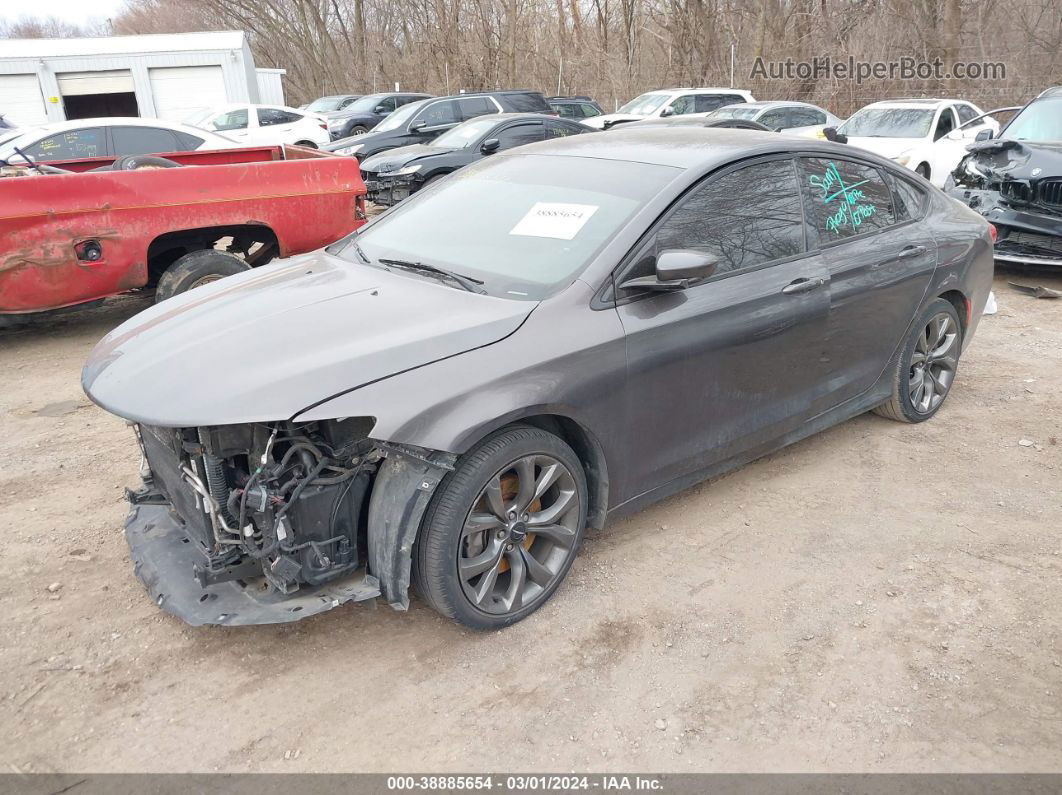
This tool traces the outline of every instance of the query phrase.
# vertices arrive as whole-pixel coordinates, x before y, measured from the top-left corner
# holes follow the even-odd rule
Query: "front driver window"
[[[716,274],[737,272],[800,254],[805,250],[803,222],[794,163],[789,160],[777,160],[746,166],[726,173],[693,190],[661,225],[655,236],[654,255],[666,249],[693,249],[714,255],[719,259]],[[654,259],[640,262],[640,268],[649,272],[630,275],[651,275]]]
[[[671,103],[670,109],[674,115],[683,115],[693,112],[694,108],[694,95],[686,95],[678,98]]]
[[[211,125],[214,130],[219,131],[246,129],[248,125],[248,112],[246,108],[225,113],[215,118]]]
[[[934,140],[938,140],[953,130],[956,127],[953,113],[950,108],[946,108],[942,113],[938,121],[934,135]]]

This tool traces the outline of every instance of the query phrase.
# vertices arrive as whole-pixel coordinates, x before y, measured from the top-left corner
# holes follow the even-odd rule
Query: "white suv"
[[[727,105],[754,101],[753,95],[746,90],[722,88],[677,88],[648,92],[622,106],[617,112],[581,120],[583,124],[599,129],[606,129],[621,123],[653,118],[659,118],[696,113],[706,113]]]
[[[863,148],[890,159],[920,174],[938,187],[942,187],[945,179],[966,153],[965,148],[983,130],[991,130],[994,137],[999,131],[998,123],[985,115],[978,107],[967,101],[938,99],[909,99],[872,103],[859,110],[838,128],[838,132],[847,136],[848,144]]]
[[[282,106],[239,104],[203,110],[193,114],[184,120],[186,124],[221,133],[247,145],[271,145],[293,144],[318,148],[331,141],[326,121],[320,115]]]

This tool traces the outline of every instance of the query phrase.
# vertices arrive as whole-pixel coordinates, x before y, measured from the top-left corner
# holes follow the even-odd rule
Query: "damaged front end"
[[[995,247],[995,258],[1000,261],[1020,264],[1062,266],[1062,145],[1000,139],[974,143],[948,179],[945,188],[946,192],[982,215],[996,227],[998,235]]]
[[[145,461],[142,489],[127,494],[132,505],[125,529],[137,575],[160,607],[192,625],[213,624],[238,625],[291,622],[343,604],[383,595],[398,608],[406,607],[411,546],[428,500],[453,457],[370,440],[371,417],[306,423],[282,422],[186,428],[134,425]],[[379,471],[415,471],[414,484],[392,477],[374,489]]]

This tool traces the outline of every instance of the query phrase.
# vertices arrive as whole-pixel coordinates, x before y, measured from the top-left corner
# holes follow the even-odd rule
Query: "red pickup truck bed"
[[[261,147],[161,155],[184,167],[92,171],[114,161],[106,158],[48,164],[74,173],[0,177],[0,315],[28,313],[68,306],[155,284],[192,252],[216,252],[198,256],[220,261],[225,256],[237,269],[320,248],[344,236],[364,223],[364,188],[355,159],[298,147]],[[222,240],[240,259],[216,250]]]

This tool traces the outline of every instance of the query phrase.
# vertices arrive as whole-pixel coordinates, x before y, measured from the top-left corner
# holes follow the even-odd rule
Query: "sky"
[[[0,5],[0,20],[7,22],[14,21],[24,17],[46,18],[53,16],[80,26],[92,20],[104,20],[113,16],[122,4],[122,0],[68,0],[32,0],[32,2],[22,2],[18,0],[4,0]]]

